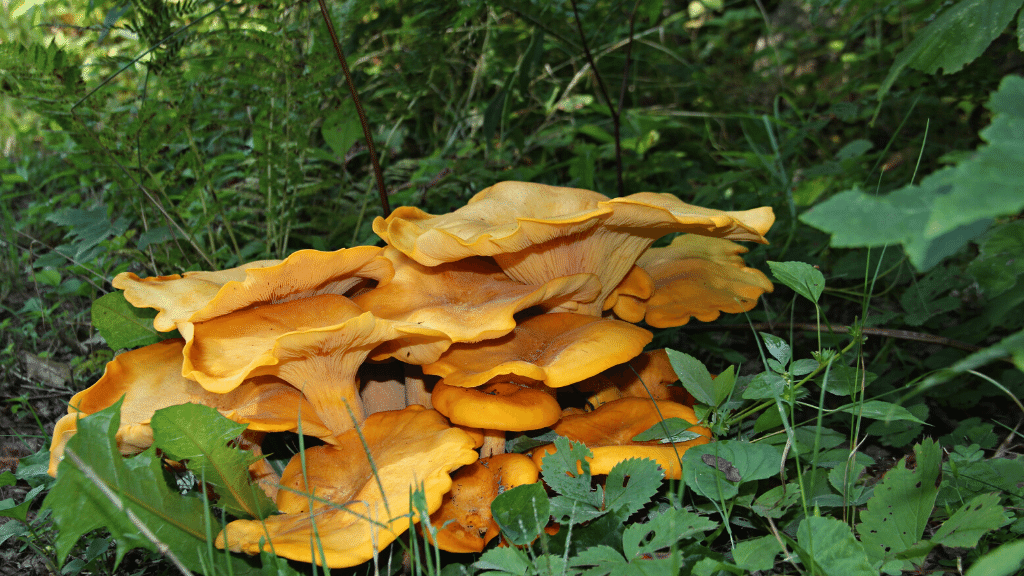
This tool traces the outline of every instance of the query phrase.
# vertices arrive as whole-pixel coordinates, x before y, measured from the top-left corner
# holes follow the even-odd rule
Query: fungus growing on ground
[[[112,405],[124,394],[119,447],[128,456],[152,444],[148,422],[158,408],[191,402],[212,406],[230,419],[250,425],[237,444],[259,455],[264,433],[300,430],[327,443],[293,456],[280,479],[263,459],[248,469],[283,512],[262,521],[232,521],[217,538],[217,546],[253,554],[272,549],[283,557],[335,567],[354,566],[369,559],[417,520],[410,507],[410,491],[422,488],[441,549],[479,552],[498,534],[488,506],[498,491],[537,480],[537,467],[552,445],[533,450],[532,458],[514,454],[478,459],[502,451],[506,433],[546,428],[586,444],[594,451],[593,474],[607,474],[615,463],[631,457],[653,457],[671,478],[680,478],[679,456],[690,446],[710,441],[708,428],[691,426],[698,437],[672,445],[631,440],[665,417],[696,421],[663,351],[641,354],[653,335],[635,322],[662,328],[749,309],[772,285],[738,256],[746,250],[729,240],[762,242],[774,218],[769,207],[731,213],[691,206],[668,194],[639,193],[614,200],[592,191],[507,181],[481,191],[463,208],[439,217],[405,206],[372,225],[389,247],[364,246],[331,252],[298,251],[284,260],[254,262],[228,270],[146,278],[124,272],[113,281],[132,305],[158,309],[154,329],[180,331],[183,337],[119,355],[96,384],[76,395],[54,432],[51,474],[79,418]],[[586,413],[559,405],[555,389],[583,392],[594,411]],[[666,248],[649,248],[658,237],[683,232]]]
[[[593,303],[566,306],[562,309],[599,316],[605,301],[628,273],[638,258],[655,240],[669,233],[681,232],[765,243],[764,235],[774,220],[771,208],[761,208],[738,212],[727,212],[692,206],[669,194],[640,193],[613,200],[592,191],[520,182],[501,182],[478,193],[464,207],[447,214],[434,216],[413,207],[399,207],[386,219],[378,217],[373,224],[374,231],[389,244],[423,265],[432,266],[480,255],[493,257],[508,276],[526,284],[541,284],[551,279],[579,273],[596,274],[603,288]]]
[[[696,425],[698,421],[692,408],[666,400],[656,402],[642,398],[622,398],[605,404],[590,413],[564,415],[552,429],[560,435],[585,444],[594,454],[589,460],[591,473],[595,475],[608,474],[615,464],[630,458],[649,458],[658,463],[664,471],[666,478],[680,479],[682,473],[680,459],[689,447],[710,442],[712,434],[708,428]],[[695,425],[687,430],[699,434],[698,438],[678,443],[661,443],[657,441],[637,442],[632,439],[667,418],[680,418]],[[545,454],[556,452],[553,443],[533,450],[533,460],[539,467]]]
[[[251,554],[272,550],[280,556],[335,568],[355,566],[368,560],[409,528],[411,509],[410,490],[423,490],[428,512],[436,511],[452,485],[450,473],[477,460],[472,438],[462,430],[451,428],[440,414],[416,405],[398,411],[373,414],[360,426],[361,437],[353,429],[337,437],[334,445],[314,447],[294,456],[282,475],[276,506],[284,513],[261,520],[237,520],[229,523],[215,541],[218,547]]]

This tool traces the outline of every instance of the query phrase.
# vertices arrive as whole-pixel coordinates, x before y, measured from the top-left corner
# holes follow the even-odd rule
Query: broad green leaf
[[[874,494],[867,502],[866,508],[860,515],[861,522],[856,528],[869,558],[876,564],[893,558],[921,541],[927,522],[931,516],[939,485],[942,454],[940,446],[929,438],[914,447],[916,461],[909,465],[905,457],[875,486]],[[909,568],[908,562],[903,565]]]
[[[681,418],[673,417],[661,421],[655,424],[645,431],[635,436],[632,440],[636,442],[643,442],[657,440],[662,443],[676,443],[691,440],[698,438],[700,434],[687,430],[695,425]]]
[[[979,254],[970,264],[966,270],[975,278],[986,297],[991,299],[1014,287],[1020,277],[1024,276],[1024,220],[1016,220],[993,228],[979,242]]]
[[[789,363],[792,356],[791,348],[783,339],[771,334],[761,332],[760,334],[768,352],[784,366]]]
[[[905,68],[910,67],[932,75],[942,68],[944,74],[950,74],[958,71],[981,55],[994,39],[1002,33],[1023,4],[1024,0],[961,0],[920,31],[914,39],[896,58],[888,75],[880,86],[877,95],[879,102]]]
[[[496,496],[491,505],[492,516],[501,528],[504,536],[515,545],[527,545],[539,536],[547,524],[550,517],[550,504],[545,489],[541,483],[535,483],[515,487]]]
[[[742,394],[742,398],[747,399],[758,399],[773,398],[781,396],[785,390],[786,382],[782,376],[773,372],[764,372],[755,376],[748,384]]]
[[[941,525],[930,540],[936,544],[953,547],[976,547],[983,534],[997,529],[1007,524],[1009,520],[1003,508],[999,505],[1000,497],[996,492],[977,496],[962,507]]]
[[[585,459],[594,455],[585,445],[560,437],[555,442],[556,452],[545,455],[542,460],[541,476],[545,484],[558,494],[550,500],[550,514],[558,521],[563,522],[571,517],[578,521],[587,521],[601,516],[606,512],[603,508],[604,494],[600,487],[595,490],[591,485],[590,465]]]
[[[658,492],[665,475],[656,462],[648,459],[629,459],[618,463],[610,470],[605,483],[605,496],[604,509],[614,513],[624,520],[648,504],[653,496]]]
[[[163,451],[173,460],[186,460],[188,469],[198,478],[203,479],[214,488],[219,497],[217,504],[235,516],[261,519],[276,511],[276,507],[263,491],[251,481],[248,467],[257,460],[251,453],[229,446],[248,426],[229,420],[212,407],[193,404],[185,404],[157,410],[151,420],[155,446]]]
[[[999,342],[972,354],[957,362],[951,366],[925,378],[919,388],[924,389],[947,381],[958,375],[978,368],[993,361],[1004,358],[1010,358],[1019,370],[1024,370],[1024,329],[1005,338]]]
[[[782,550],[778,541],[772,534],[737,543],[732,551],[735,563],[741,568],[750,572],[771,570],[775,563],[775,559]]]
[[[819,270],[804,262],[775,262],[769,261],[768,265],[776,279],[802,296],[813,302],[817,302],[825,286],[824,277]]]
[[[902,406],[883,401],[875,400],[870,400],[864,402],[842,407],[836,411],[860,415],[866,418],[885,421],[896,421],[901,420],[913,422],[920,424],[926,423]]]
[[[134,348],[154,343],[171,336],[171,334],[163,334],[153,329],[153,319],[157,314],[157,310],[136,308],[127,302],[122,292],[118,291],[104,295],[93,302],[91,311],[92,323],[113,350]]]
[[[351,147],[363,136],[362,126],[353,100],[347,99],[338,105],[338,109],[327,116],[321,129],[321,133],[325,141],[338,158],[344,160]]]
[[[777,447],[762,443],[756,444],[734,440],[725,440],[689,448],[683,457],[683,478],[687,485],[698,494],[716,500],[731,498],[737,494],[739,484],[746,482],[767,478],[778,474],[781,467],[782,454]],[[730,480],[728,476],[736,476],[740,477],[736,480]]]
[[[849,397],[863,386],[868,387],[878,376],[858,368],[834,363],[826,372],[818,375],[826,391],[831,394]]]
[[[205,554],[208,549],[206,521],[214,521],[213,535],[219,531],[219,522],[209,518],[203,499],[183,496],[171,488],[165,479],[162,462],[152,447],[139,455],[126,459],[122,457],[115,441],[115,435],[120,423],[121,400],[111,407],[81,419],[76,433],[67,443],[65,459],[59,465],[57,479],[43,503],[43,508],[51,510],[58,530],[55,544],[58,558],[63,560],[82,535],[103,527],[116,539],[118,561],[129,550],[140,547],[155,551],[157,546],[142,534],[125,511],[129,511],[189,568],[198,571],[212,562],[239,575],[260,574],[253,561],[218,551],[212,559]],[[75,462],[72,454],[80,457],[81,463]]]
[[[699,402],[713,407],[718,406],[728,398],[735,383],[734,379],[730,382],[724,379],[720,382],[712,378],[706,367],[698,360],[692,356],[668,348],[666,351],[673,369],[679,378],[682,385]]]
[[[585,572],[589,576],[604,576],[613,574],[617,576],[640,576],[639,572],[629,570],[628,562],[620,553],[610,546],[601,545],[591,547],[576,555],[571,561],[572,566],[591,566],[595,567]]]
[[[623,550],[626,557],[631,559],[638,558],[642,555],[652,555],[675,544],[681,540],[693,537],[716,528],[718,523],[708,518],[695,513],[677,508],[670,508],[657,515],[648,522],[644,524],[635,523],[627,527],[623,534]]]
[[[826,576],[876,576],[878,571],[873,569],[863,546],[855,537],[850,527],[839,519],[814,516],[803,519],[797,530],[797,539],[800,546],[810,554]]]
[[[809,374],[818,368],[819,364],[816,360],[804,358],[806,359],[800,359],[793,362],[789,370],[792,375],[797,376],[801,376]]]
[[[964,576],[1012,576],[1020,573],[1020,569],[1024,569],[1024,539],[1006,543],[995,550],[983,556],[968,569]]]

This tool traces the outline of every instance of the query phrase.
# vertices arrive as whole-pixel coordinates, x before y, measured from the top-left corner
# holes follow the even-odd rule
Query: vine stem
[[[617,183],[619,197],[625,195],[625,189],[623,179],[622,157],[620,131],[620,120],[619,115],[613,103],[597,68],[596,63],[589,48],[579,15],[576,0],[570,0],[585,56],[593,71],[600,91],[606,102],[612,117],[615,147]],[[630,46],[632,41],[633,17],[630,17]],[[627,70],[629,65],[629,60],[627,55]]]
[[[346,80],[349,90],[354,102],[368,148],[375,177],[378,187],[378,193],[384,217],[387,218],[391,212],[383,177],[367,119],[350,72],[344,52],[340,44],[324,0],[318,0],[319,6],[325,21]]]

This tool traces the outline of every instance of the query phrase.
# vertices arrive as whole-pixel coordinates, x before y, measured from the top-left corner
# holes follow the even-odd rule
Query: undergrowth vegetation
[[[119,412],[109,409],[82,420],[70,449],[77,467],[55,480],[47,474],[49,438],[71,395],[96,381],[115,354],[154,341],[152,326],[104,340],[96,328],[118,313],[110,280],[123,271],[149,276],[223,269],[304,249],[329,250],[376,243],[371,221],[382,213],[362,128],[321,13],[315,3],[48,0],[5,4],[0,47],[0,174],[0,380],[2,404],[0,564],[25,574],[233,574],[366,573],[526,575],[743,574],[1015,574],[1024,563],[1024,460],[1021,456],[1024,388],[1024,13],[1021,0],[588,1],[334,2],[328,6],[368,119],[391,204],[445,214],[496,181],[517,180],[591,189],[613,197],[644,191],[668,192],[689,203],[728,211],[771,205],[777,218],[768,240],[744,258],[776,283],[750,313],[656,331],[652,348],[669,348],[673,367],[716,440],[681,454],[682,481],[667,481],[651,461],[628,460],[605,476],[590,476],[586,446],[556,439],[559,450],[545,458],[541,481],[503,492],[491,506],[508,545],[473,555],[439,553],[414,529],[361,568],[328,570],[279,558],[226,553],[212,541],[251,486],[194,457],[183,470],[166,464],[181,447],[157,433],[154,450],[122,459],[114,438]],[[204,453],[244,459],[229,443],[241,431],[216,413],[178,410],[161,414],[168,423],[218,431]],[[303,436],[282,436],[276,465],[303,449]],[[541,429],[508,444],[524,452],[553,438]],[[421,494],[412,494],[412,510],[426,510]]]

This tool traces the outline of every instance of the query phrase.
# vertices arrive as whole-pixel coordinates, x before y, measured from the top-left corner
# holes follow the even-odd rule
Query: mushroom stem
[[[505,453],[506,432],[502,430],[488,429],[483,429],[484,437],[483,443],[480,448],[480,454],[481,458],[487,458]]]
[[[427,378],[424,374],[421,366],[404,364],[404,369],[406,405],[421,405],[429,409],[433,407],[431,401],[431,392],[428,388],[427,383]],[[438,379],[433,378],[434,382]]]

